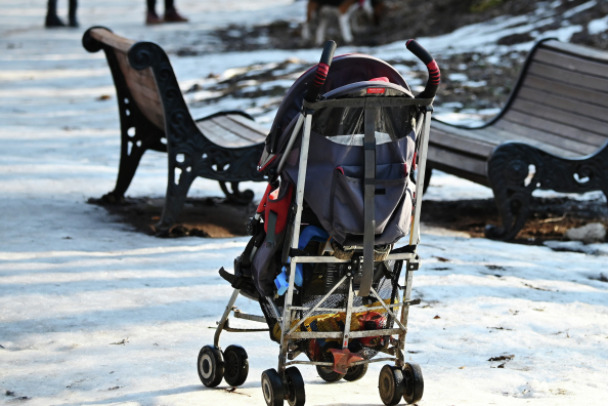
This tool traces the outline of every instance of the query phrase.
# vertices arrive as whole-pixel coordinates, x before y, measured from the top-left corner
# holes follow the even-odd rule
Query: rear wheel
[[[384,404],[388,406],[392,406],[398,404],[403,393],[403,386],[404,378],[401,370],[397,367],[389,365],[385,365],[381,370],[379,378],[379,390],[380,396]]]
[[[282,406],[285,398],[285,389],[282,382],[281,377],[275,369],[268,369],[262,373],[261,379],[264,398],[267,406]]]
[[[424,382],[422,372],[420,366],[417,364],[406,363],[403,368],[404,386],[403,397],[406,403],[410,404],[415,403],[421,400],[424,392]]]
[[[204,346],[199,353],[197,362],[197,366],[199,377],[204,385],[208,387],[216,387],[221,381],[224,374],[224,364],[221,352],[216,346]]]
[[[351,382],[354,381],[361,379],[366,373],[368,369],[369,364],[365,363],[367,364],[361,364],[350,367],[347,372],[344,376],[344,379]]]
[[[327,367],[318,365],[316,367],[318,375],[324,380],[327,382],[331,383],[336,382],[343,378],[346,375],[335,372],[331,367]]]
[[[296,367],[290,367],[285,370],[288,386],[288,398],[287,398],[289,406],[304,406],[305,402],[305,388],[304,381],[300,372]]]
[[[318,375],[327,382],[331,383],[336,382],[343,378],[346,375],[334,371],[332,367],[317,365],[316,367]],[[327,343],[325,347],[323,348],[322,359],[325,362],[334,362],[333,356],[330,350],[332,348],[338,348],[338,343]]]
[[[247,378],[249,369],[248,360],[248,355],[243,347],[235,345],[230,345],[223,351],[224,365],[224,380],[231,386],[239,386],[243,384]]]

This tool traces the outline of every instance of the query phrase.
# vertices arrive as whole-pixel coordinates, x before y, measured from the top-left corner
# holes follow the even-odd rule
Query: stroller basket
[[[229,316],[265,323],[271,339],[280,345],[278,368],[267,369],[262,375],[262,388],[267,405],[281,405],[285,399],[291,405],[303,405],[305,401],[304,380],[295,364],[315,365],[319,375],[329,383],[343,378],[350,381],[362,378],[371,362],[391,361],[380,371],[379,386],[381,399],[387,405],[397,404],[402,396],[407,403],[417,402],[422,397],[424,385],[420,366],[404,361],[404,351],[409,307],[419,302],[410,298],[414,271],[419,267],[418,255],[420,207],[433,99],[439,82],[439,70],[433,59],[417,42],[410,40],[406,46],[425,63],[430,77],[423,92],[415,96],[401,75],[385,62],[369,56],[354,54],[332,58],[336,43],[327,42],[319,64],[302,75],[289,90],[277,113],[259,164],[270,180],[251,225],[252,237],[244,251],[235,261],[233,275],[221,268],[220,273],[235,288],[216,329],[213,345],[205,345],[198,354],[198,374],[205,386],[215,387],[225,380],[230,386],[239,386],[246,380],[248,372],[247,352],[240,345],[231,345],[222,350],[219,343],[222,331],[261,331],[256,328],[234,328],[229,326]],[[259,301],[263,316],[244,314],[233,306],[240,295]]]

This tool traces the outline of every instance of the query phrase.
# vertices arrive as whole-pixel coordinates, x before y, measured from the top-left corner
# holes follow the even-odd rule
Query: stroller
[[[413,272],[418,269],[419,222],[433,99],[440,80],[439,68],[431,56],[413,39],[405,44],[427,67],[429,76],[425,89],[415,97],[400,73],[384,61],[367,55],[351,54],[333,57],[336,45],[332,40],[325,44],[320,63],[306,72],[292,85],[279,108],[266,142],[259,169],[268,176],[269,184],[250,225],[251,238],[244,251],[234,262],[234,274],[220,268],[220,275],[235,288],[216,329],[213,344],[200,349],[197,365],[199,377],[206,387],[215,387],[224,379],[231,387],[245,383],[249,369],[247,352],[240,345],[230,345],[222,350],[219,343],[221,332],[269,331],[270,339],[280,344],[278,367],[265,370],[261,378],[263,393],[267,405],[305,405],[305,382],[295,364],[314,365],[320,377],[329,382],[340,380],[354,381],[364,376],[371,362],[390,362],[382,367],[379,379],[380,396],[385,405],[396,405],[402,398],[408,403],[418,402],[423,395],[424,383],[420,366],[405,361],[404,352],[409,306],[420,303],[411,297]],[[240,295],[259,302],[262,315],[245,314],[233,306]],[[265,328],[233,328],[228,324],[231,317],[265,323]]]

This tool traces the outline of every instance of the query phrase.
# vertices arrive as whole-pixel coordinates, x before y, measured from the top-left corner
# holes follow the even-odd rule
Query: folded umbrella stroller
[[[404,352],[409,307],[420,302],[410,298],[414,271],[418,269],[419,223],[432,104],[439,82],[439,69],[431,56],[413,39],[405,44],[427,67],[429,76],[425,89],[415,96],[401,75],[385,61],[366,55],[352,54],[334,57],[335,43],[330,40],[325,46],[320,63],[306,72],[292,85],[278,110],[259,167],[268,176],[269,184],[249,229],[253,236],[242,254],[234,262],[234,274],[221,268],[220,273],[235,288],[216,329],[213,345],[206,345],[200,350],[197,363],[199,376],[205,387],[216,387],[224,379],[231,387],[245,383],[249,370],[247,352],[239,344],[220,348],[220,336],[223,331],[269,331],[270,339],[279,343],[278,367],[264,370],[261,378],[264,397],[267,405],[305,405],[305,384],[297,365],[314,365],[320,377],[330,382],[342,379],[353,381],[363,377],[370,362],[385,362],[379,377],[379,393],[384,404],[413,403],[421,399],[424,385],[420,366],[405,361]],[[234,305],[239,295],[259,301],[262,315],[243,314]],[[231,317],[266,323],[267,328],[233,328],[228,324]]]

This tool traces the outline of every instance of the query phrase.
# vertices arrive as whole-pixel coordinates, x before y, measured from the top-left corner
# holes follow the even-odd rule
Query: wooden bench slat
[[[579,53],[576,55],[564,53],[563,50],[559,50],[548,48],[540,48],[534,58],[537,61],[542,63],[559,67],[570,71],[588,75],[592,75],[599,78],[605,77],[605,69],[608,62],[605,58],[601,58],[601,53],[588,54],[588,59],[582,59],[585,57]],[[582,48],[578,47],[579,51]]]
[[[574,140],[566,140],[562,137],[552,135],[542,130],[536,130],[529,127],[525,128],[526,135],[522,134],[522,125],[504,120],[494,126],[471,130],[452,128],[434,121],[432,135],[430,143],[433,148],[439,146],[456,151],[461,155],[465,154],[469,155],[473,154],[487,157],[497,145],[507,142],[526,142],[538,147],[547,146],[548,152],[557,155],[564,155],[570,157],[583,156],[595,151],[597,147]],[[466,138],[462,138],[462,134],[466,134]]]
[[[527,126],[530,122],[527,122],[524,131],[520,122],[515,122],[507,120],[502,120],[493,127],[494,135],[497,139],[502,139],[502,142],[514,141],[528,143],[538,148],[545,149],[549,152],[555,155],[573,158],[587,155],[592,152],[597,150],[597,146],[586,143],[580,142],[580,140],[566,138],[549,132],[547,127],[539,129]],[[522,116],[522,120],[525,121],[525,116]],[[522,135],[523,131],[527,135]],[[502,133],[502,136],[497,135]]]
[[[222,134],[233,134],[229,137],[236,137],[240,139],[235,143],[247,144],[264,142],[266,137],[266,133],[264,130],[255,128],[244,121],[238,121],[239,114],[231,114],[214,117],[208,120],[204,120],[199,123],[199,128],[209,127],[207,131],[213,131],[212,137],[220,137],[221,139]],[[249,120],[242,116],[243,119],[253,122],[252,120]]]
[[[135,102],[144,115],[160,129],[164,129],[165,125],[163,108],[158,93],[158,89],[154,80],[152,72],[149,68],[143,71],[137,71],[131,68],[126,54],[122,52],[114,52],[117,61],[128,88]]]
[[[431,135],[429,141],[430,145],[440,145],[445,148],[449,148],[460,153],[463,153],[487,157],[496,145],[493,140],[486,137],[481,130],[470,130],[453,127],[439,121],[434,121],[431,127]]]
[[[227,119],[232,120],[238,123],[238,124],[249,131],[242,133],[250,137],[251,141],[258,142],[264,142],[268,134],[269,129],[260,125],[256,122],[250,119],[239,114],[223,116],[227,118]]]
[[[559,83],[554,81],[549,78],[531,75],[526,78],[526,86],[520,90],[520,95],[525,94],[524,91],[535,91],[544,95],[550,98],[557,97],[561,100],[565,99],[563,102],[563,106],[585,115],[589,115],[589,112],[585,109],[590,108],[594,110],[593,116],[598,119],[608,121],[606,114],[608,111],[608,94],[594,89],[584,88],[564,83]],[[543,100],[547,102],[552,100]]]
[[[114,34],[110,31],[105,28],[94,28],[90,30],[90,35],[95,39],[101,43],[103,43],[114,49],[119,50],[126,54],[131,47],[136,41],[118,36]]]
[[[460,156],[455,161],[455,156],[451,150],[444,149],[440,147],[437,147],[429,149],[427,159],[437,163],[432,166],[439,170],[448,170],[448,173],[471,180],[486,186],[488,185],[487,176],[478,174],[485,173],[487,164],[485,159],[481,159],[480,157]]]
[[[538,130],[526,127],[525,132],[531,136],[522,135],[522,125],[510,122],[502,119],[501,123],[487,129],[485,135],[497,141],[496,146],[509,142],[520,142],[527,143],[536,147],[546,147],[547,152],[557,155],[577,156],[584,155],[584,149],[574,142],[568,143],[563,142],[557,137],[551,135],[542,130]]]
[[[529,139],[559,145],[562,144],[551,141],[557,138],[566,141],[572,141],[585,147],[596,148],[602,144],[603,137],[597,134],[572,127],[568,127],[564,125],[545,118],[530,116],[524,111],[518,111],[514,110],[493,126],[497,128],[519,133],[522,139]],[[575,143],[573,147],[564,148],[574,151],[578,150]]]
[[[604,92],[608,92],[608,78],[603,78],[565,69],[561,66],[557,66],[546,64],[542,64],[538,62],[533,62],[529,68],[529,74],[550,78],[559,83],[563,83],[575,85],[590,89],[595,89]]]
[[[221,124],[230,121],[226,120],[218,120],[218,118],[204,120],[197,122],[197,125],[203,134],[209,138],[213,142],[219,145],[222,145],[228,148],[239,148],[251,145],[252,140],[235,131],[235,127],[231,128]]]
[[[600,147],[604,138],[602,129],[606,129],[606,123],[591,117],[582,117],[567,110],[561,110],[556,112],[537,108],[538,103],[520,99],[503,118],[514,121],[518,121],[525,125],[525,117],[519,120],[510,118],[512,114],[519,117],[526,116],[531,127],[538,128],[540,124],[549,126],[548,131],[568,137],[572,137],[572,133],[585,133],[586,141]]]
[[[585,59],[597,62],[608,64],[608,54],[603,50],[593,48],[556,40],[547,40],[542,43],[540,49],[544,49],[545,48],[553,51],[571,55],[579,59]]]

